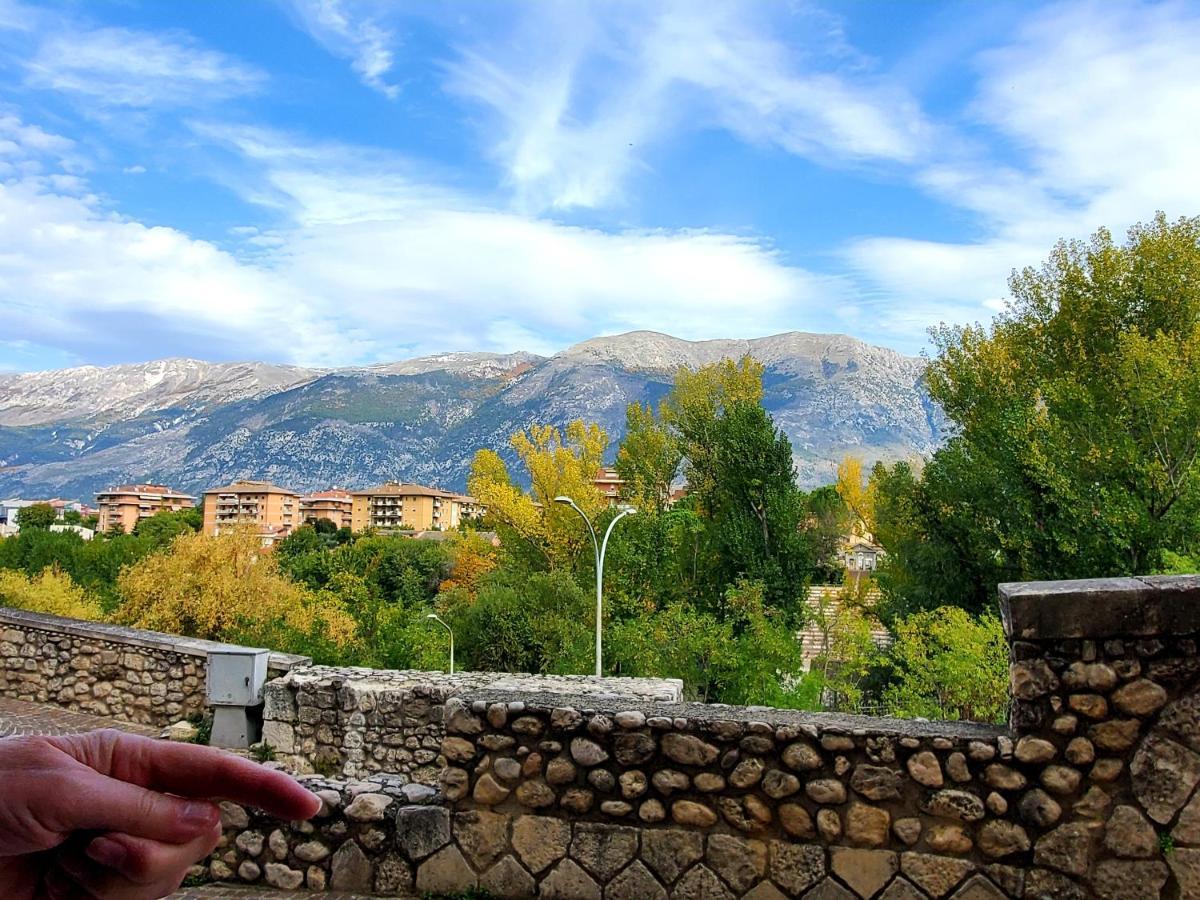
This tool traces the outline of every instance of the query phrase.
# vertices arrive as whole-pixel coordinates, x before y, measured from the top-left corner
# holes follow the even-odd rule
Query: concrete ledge
[[[229,644],[131,628],[108,623],[92,622],[0,606],[0,625],[70,635],[82,638],[156,649],[207,659],[209,651],[230,648]],[[269,665],[272,670],[286,672],[296,667],[310,665],[312,658],[290,654],[272,652]]]
[[[1155,576],[1012,583],[998,585],[1000,609],[1007,636],[1014,640],[1098,639],[1116,637],[1186,636],[1200,632],[1200,576]]]

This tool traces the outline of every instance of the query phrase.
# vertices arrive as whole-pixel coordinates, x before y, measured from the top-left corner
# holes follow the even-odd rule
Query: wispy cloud
[[[897,87],[870,75],[869,63],[847,49],[835,20],[811,10],[758,3],[699,4],[686,2],[536,5],[528,5],[514,32],[462,48],[459,58],[449,65],[447,85],[452,92],[485,105],[495,114],[500,134],[491,147],[526,209],[602,206],[619,201],[627,178],[638,171],[649,148],[683,132],[720,128],[743,140],[835,164],[869,161],[911,162],[920,155],[930,131],[916,103]],[[791,44],[777,36],[784,25],[797,36]]]
[[[182,32],[154,32],[120,28],[70,29],[47,36],[25,63],[27,83],[33,86],[85,97],[90,104],[144,108],[162,106],[195,106],[259,91],[267,76],[260,70],[198,43],[195,39]]]
[[[1001,307],[1010,270],[1039,262],[1057,238],[1086,236],[1102,224],[1118,231],[1163,209],[1172,216],[1200,211],[1200,130],[1196,126],[1200,97],[1195,48],[1200,45],[1200,12],[1194,4],[1075,2],[1056,5],[1031,15],[1009,42],[977,57],[978,88],[960,125],[1009,152],[976,148],[946,156],[916,173],[917,183],[938,200],[969,212],[981,227],[978,239],[956,244],[879,235],[852,243],[846,257],[876,291],[884,321],[970,321]]]
[[[350,60],[353,69],[367,85],[394,99],[399,93],[399,86],[388,81],[386,77],[394,65],[393,49],[396,42],[395,32],[380,24],[369,3],[360,0],[285,0],[297,20],[308,33],[331,53]]]

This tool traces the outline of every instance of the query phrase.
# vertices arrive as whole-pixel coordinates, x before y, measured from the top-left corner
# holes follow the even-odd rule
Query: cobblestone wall
[[[269,683],[265,690],[263,738],[293,770],[358,777],[384,772],[425,784],[435,784],[446,760],[439,755],[443,737],[443,704],[455,695],[483,690],[506,692],[533,691],[548,695],[569,693],[600,697],[669,701],[681,699],[682,683],[673,679],[601,678],[574,676],[537,676],[490,673],[461,673],[452,675],[436,672],[398,671],[316,666],[299,668]]]
[[[57,705],[73,710],[135,723],[162,727],[205,709],[207,655],[210,649],[226,646],[217,643],[0,607],[0,697]],[[273,653],[270,666],[276,675],[295,665],[311,661],[301,657]]]
[[[316,822],[289,826],[228,809],[226,843],[210,865],[212,875],[275,885],[442,892],[480,885],[497,897],[616,898],[804,898],[819,900],[954,898],[1200,898],[1200,659],[1200,579],[1125,580],[1004,586],[1000,598],[1012,646],[1013,728],[798,714],[766,709],[627,701],[465,688],[442,703],[444,768],[436,791],[386,775],[356,783],[319,781],[328,807]]]

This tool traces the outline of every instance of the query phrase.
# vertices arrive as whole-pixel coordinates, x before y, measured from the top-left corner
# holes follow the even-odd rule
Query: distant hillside
[[[561,424],[580,417],[602,423],[616,442],[621,437],[627,403],[657,401],[668,391],[675,369],[751,354],[765,364],[765,405],[792,440],[800,481],[808,487],[831,482],[837,461],[849,452],[887,461],[932,452],[942,440],[942,415],[923,390],[923,362],[843,335],[791,333],[753,340],[690,342],[647,331],[588,340],[549,358],[528,354],[453,353],[377,366],[325,371],[259,363],[214,364],[184,359],[0,376],[0,496],[61,496],[84,499],[115,483],[155,479],[194,493],[238,477],[264,478],[302,490],[336,485],[354,488],[392,478],[463,488],[474,451],[489,446],[509,458],[508,435],[534,421]]]

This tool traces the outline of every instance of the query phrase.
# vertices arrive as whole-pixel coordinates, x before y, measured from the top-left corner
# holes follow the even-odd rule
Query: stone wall
[[[292,770],[358,777],[384,772],[424,784],[435,784],[445,762],[439,753],[444,736],[443,707],[448,698],[485,689],[502,693],[531,691],[546,695],[567,694],[639,700],[680,700],[683,684],[675,679],[601,678],[578,676],[535,676],[516,674],[397,671],[316,666],[296,669],[266,685],[263,738]]]
[[[0,607],[0,697],[56,705],[69,709],[141,724],[164,726],[205,709],[207,652],[229,645],[134,629]],[[276,653],[271,655],[270,668],[275,677],[295,666],[311,662],[308,658]]]
[[[315,822],[289,826],[230,809],[225,844],[210,864],[211,875],[290,886],[443,892],[479,885],[497,897],[615,898],[804,898],[820,900],[953,898],[1200,898],[1200,659],[1200,578],[1003,585],[1000,600],[1012,647],[1012,728],[804,714],[774,710],[525,693],[466,685],[440,705],[445,732],[436,766],[446,762],[437,792],[392,775],[357,783],[318,781],[328,807]]]

